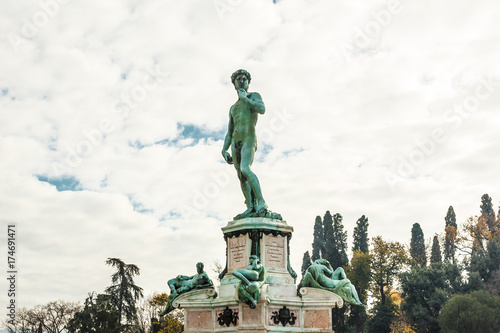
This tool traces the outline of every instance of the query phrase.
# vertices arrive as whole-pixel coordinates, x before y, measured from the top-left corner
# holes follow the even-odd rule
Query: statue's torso
[[[250,140],[255,141],[256,139],[255,132],[255,128],[257,121],[258,117],[258,113],[253,111],[249,105],[239,99],[231,108],[231,116],[233,120],[233,129],[232,138],[234,142]]]

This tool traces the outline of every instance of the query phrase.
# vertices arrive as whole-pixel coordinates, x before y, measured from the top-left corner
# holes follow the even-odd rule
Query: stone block
[[[330,326],[330,321],[331,323],[330,316],[331,310],[321,310],[317,309],[319,310],[305,310],[304,313],[304,328],[329,328]]]
[[[287,259],[286,238],[282,236],[265,235],[263,236],[264,242],[264,260],[264,264],[266,268],[271,270],[274,269],[278,270],[285,271],[287,267]]]
[[[188,330],[196,328],[206,329],[210,329],[212,326],[212,311],[210,310],[202,311],[190,310],[185,312],[185,325]]]
[[[247,235],[241,235],[237,237],[228,238],[227,242],[228,250],[228,271],[230,272],[234,270],[246,268],[248,264],[249,252],[249,240]]]
[[[246,306],[242,306],[241,317],[242,321],[242,325],[261,325],[262,323],[262,313],[261,315],[262,310],[262,306],[258,306],[254,309],[250,309],[250,307]]]

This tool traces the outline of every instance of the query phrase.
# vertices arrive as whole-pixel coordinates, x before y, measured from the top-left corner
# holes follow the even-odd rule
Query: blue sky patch
[[[274,146],[270,145],[262,143],[263,144],[258,144],[258,150],[257,148],[256,158],[258,162],[263,162],[267,156],[272,151],[273,147]]]
[[[148,209],[143,205],[144,204],[135,200],[134,200],[132,195],[127,195],[128,198],[133,207],[133,210],[137,212],[143,214],[147,214],[152,213],[155,211],[152,209]]]
[[[39,181],[48,183],[56,187],[57,191],[61,192],[64,191],[81,191],[83,190],[79,181],[75,177],[71,176],[66,176],[58,178],[49,178],[45,176],[42,176],[38,175],[37,178]]]
[[[284,153],[282,154],[286,157],[299,154],[299,153],[304,151],[306,149],[300,148],[296,148],[298,149],[294,149],[282,152]]]
[[[197,126],[192,124],[177,123],[177,129],[179,133],[177,137],[173,139],[165,139],[158,141],[153,144],[145,144],[137,140],[133,142],[129,142],[129,146],[139,150],[153,145],[163,145],[174,146],[183,148],[197,145],[201,141],[211,139],[215,141],[224,139],[226,133],[226,129],[224,129],[217,131],[210,130],[205,127],[201,126]],[[187,139],[191,139],[188,143],[180,141],[183,141]]]
[[[213,131],[208,129],[204,127],[197,126],[192,124],[186,124],[178,123],[178,129],[181,130],[180,137],[181,139],[192,138],[197,143],[203,139],[207,139],[211,138],[215,141],[224,139],[225,135],[225,129],[218,131]]]

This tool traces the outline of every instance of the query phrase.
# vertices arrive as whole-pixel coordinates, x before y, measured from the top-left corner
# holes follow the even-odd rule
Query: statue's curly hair
[[[231,76],[231,81],[233,84],[234,86],[234,82],[237,76],[241,74],[245,75],[247,77],[248,81],[249,84],[251,80],[251,76],[249,72],[243,69],[238,69],[238,70],[234,72]]]

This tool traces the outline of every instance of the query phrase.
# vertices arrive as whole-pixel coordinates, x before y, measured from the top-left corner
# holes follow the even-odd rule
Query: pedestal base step
[[[266,294],[267,285],[263,285],[264,292],[256,308],[252,309],[248,306],[239,302],[233,298],[210,298],[200,294],[180,296],[175,302],[176,307],[184,309],[185,313],[185,332],[196,332],[200,333],[217,332],[317,332],[332,332],[332,307],[343,307],[343,300],[336,294],[323,290],[307,288],[301,288],[302,297],[295,296],[291,297],[277,297]]]

